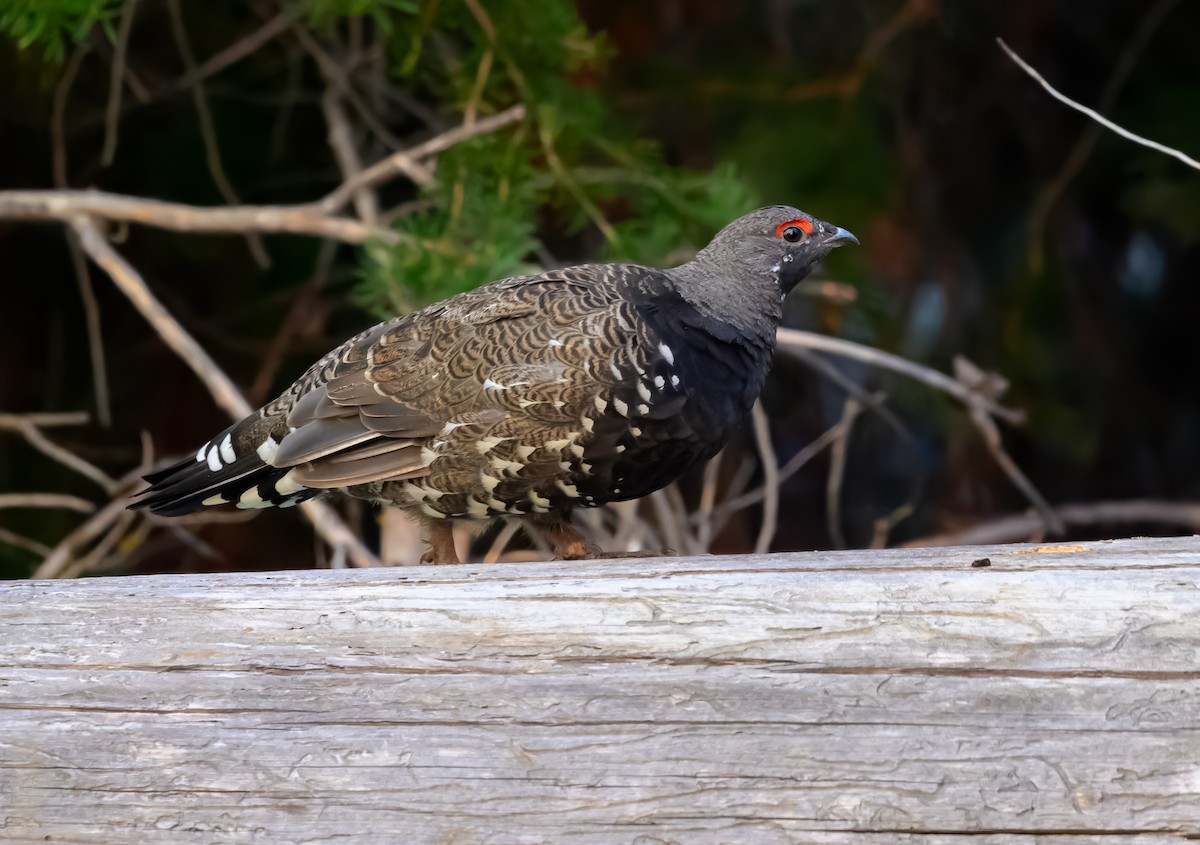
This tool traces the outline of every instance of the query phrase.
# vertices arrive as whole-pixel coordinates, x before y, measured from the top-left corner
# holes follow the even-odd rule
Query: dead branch
[[[1038,83],[1054,98],[1117,134],[1135,143],[1175,158],[1191,168],[1200,170],[1200,162],[1177,149],[1169,147],[1123,128],[1102,115],[1098,112],[1075,101],[1058,91],[1038,72],[1018,55],[1001,39],[997,37],[997,42],[1013,62]]]
[[[80,216],[71,221],[85,252],[106,272],[173,351],[189,365],[209,390],[216,402],[235,420],[245,417],[253,410],[233,383],[205,351],[183,328],[153,295],[138,272],[107,243],[93,219]],[[331,509],[321,503],[310,501],[300,507],[322,538],[335,547],[344,546],[358,566],[379,565],[379,561],[358,539]]]
[[[127,52],[137,0],[125,0],[122,10],[115,43],[113,60],[111,65],[109,97],[106,110],[105,133],[101,158],[102,166],[107,167],[111,165],[114,159],[118,142],[119,120],[121,109],[121,96],[123,91]]]
[[[95,509],[94,504],[86,499],[66,494],[46,493],[14,493],[10,494],[0,494],[0,509],[19,508],[65,509],[83,513],[92,513]]]
[[[816,333],[781,327],[777,334],[779,347],[788,353],[795,348],[812,349],[859,361],[908,376],[952,397],[969,406],[976,402],[989,413],[1013,424],[1021,424],[1024,420],[1024,412],[999,405],[995,400],[973,391],[962,383],[938,371],[893,354],[857,343]]]
[[[1159,500],[1128,500],[1059,505],[1054,511],[1065,525],[1072,528],[1089,528],[1097,526],[1156,525],[1182,528],[1192,533],[1200,533],[1200,503]],[[971,545],[1018,542],[1040,537],[1044,522],[1039,514],[1028,513],[1003,517],[977,524],[963,530],[934,535],[903,543],[904,547]]]
[[[296,6],[282,11],[255,30],[231,44],[197,66],[190,69],[168,87],[171,92],[183,91],[219,72],[253,53],[289,28],[294,20],[302,14],[302,7]]]
[[[0,430],[9,430],[20,434],[32,446],[46,456],[93,481],[110,494],[117,487],[117,482],[96,466],[51,441],[42,433],[36,420],[49,418],[58,420],[69,419],[79,422],[53,422],[58,425],[77,424],[88,421],[87,415],[24,415],[0,413]]]
[[[766,553],[777,529],[780,475],[776,455],[771,440],[769,424],[760,400],[756,401],[752,409],[752,422],[756,445],[764,474],[763,489],[763,515],[754,550],[757,555]]]
[[[367,225],[356,220],[332,215],[313,205],[196,207],[184,204],[94,191],[62,190],[34,190],[30,191],[0,191],[0,219],[69,222],[82,215],[176,231],[196,233],[240,233],[251,230],[267,233],[286,233],[316,236],[353,244],[362,244],[373,238],[392,245],[405,240],[400,233]]]
[[[321,211],[331,214],[341,209],[351,198],[359,188],[375,185],[399,175],[411,175],[414,166],[422,161],[472,137],[493,132],[524,119],[526,114],[524,105],[518,104],[496,114],[479,120],[469,126],[465,124],[442,133],[418,145],[392,154],[365,169],[354,178],[346,181],[316,204]]]
[[[214,183],[227,203],[231,205],[240,205],[240,200],[224,169],[214,122],[203,83],[198,80],[191,87],[207,164]],[[167,0],[168,15],[176,45],[184,64],[186,72],[195,72],[196,64],[183,19],[179,0]],[[260,268],[268,268],[271,262],[260,235],[252,229],[243,233],[251,254]]]

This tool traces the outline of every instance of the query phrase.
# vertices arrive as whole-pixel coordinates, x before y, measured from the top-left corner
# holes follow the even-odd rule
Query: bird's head
[[[733,221],[717,233],[709,244],[691,261],[671,271],[680,293],[699,310],[746,333],[771,339],[782,315],[782,300],[810,271],[813,265],[838,246],[859,241],[849,232],[789,206],[772,206],[759,209]]]
[[[754,275],[771,279],[778,287],[780,296],[784,296],[810,272],[812,266],[834,249],[848,243],[858,243],[857,238],[847,230],[823,221],[795,208],[787,206],[772,206],[759,209],[733,221],[722,229],[701,253],[708,258],[731,263],[740,270],[748,270]]]

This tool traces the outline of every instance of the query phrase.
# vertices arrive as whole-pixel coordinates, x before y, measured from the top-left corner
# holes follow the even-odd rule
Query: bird
[[[574,510],[643,497],[671,483],[716,455],[742,423],[762,391],[773,357],[785,296],[835,247],[858,242],[853,234],[788,205],[760,208],[727,224],[691,260],[667,270],[627,263],[592,263],[501,279],[364,330],[318,360],[278,397],[201,445],[194,455],[145,477],[149,484],[128,507],[172,517],[212,507],[287,508],[332,491],[399,508],[426,528],[426,563],[459,563],[453,537],[454,523],[518,519],[526,530],[542,536],[560,560],[593,558],[603,553],[570,522]]]

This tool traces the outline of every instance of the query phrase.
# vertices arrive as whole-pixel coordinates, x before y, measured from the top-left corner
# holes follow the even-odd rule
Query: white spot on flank
[[[655,387],[661,390],[665,387],[665,380],[662,375],[658,375],[654,377],[654,381]]]
[[[550,500],[539,495],[536,491],[530,490],[528,494],[528,498],[535,508],[544,509],[549,509],[550,504]]]
[[[660,343],[658,348],[660,352],[670,365],[674,365],[674,357],[673,352],[669,346],[664,343]]]
[[[500,479],[483,473],[480,478],[482,484],[489,494],[493,494],[497,486],[500,482]]]
[[[473,518],[480,519],[485,519],[491,514],[487,505],[474,499],[468,499],[467,504],[468,515]]]
[[[589,433],[592,433],[594,429],[594,420],[589,417],[584,417],[581,419],[581,423],[584,430]]]
[[[202,462],[206,460],[206,452],[209,444],[203,444],[199,449],[196,454],[196,462]]]
[[[494,497],[490,497],[487,501],[487,506],[493,510],[499,512],[508,512],[509,508],[502,502]]]
[[[561,480],[557,480],[556,484],[564,493],[566,495],[571,498],[575,498],[579,497],[579,492],[576,485],[566,483]]]
[[[226,463],[233,463],[236,459],[236,455],[233,449],[231,439],[231,433],[227,433],[222,441],[220,445],[220,454]]]
[[[503,459],[493,455],[490,462],[493,468],[502,474],[508,473],[514,475],[518,474],[525,466],[524,464]]]
[[[538,447],[522,444],[515,446],[515,451],[519,459],[523,461],[527,461],[532,453],[537,450]]]
[[[643,416],[649,413],[649,409],[648,405],[644,404],[639,404],[636,409],[638,414]]]
[[[505,437],[485,436],[476,442],[476,447],[480,454],[485,454],[495,448],[495,447],[509,438]]]
[[[615,447],[615,451],[618,453],[622,453],[626,451],[626,447],[620,444]]]
[[[294,477],[294,470],[287,473],[275,482],[275,490],[282,496],[290,496],[305,489],[303,486],[295,482]]]
[[[607,401],[599,396],[595,396],[593,401],[595,406],[600,413],[604,413],[608,405]]]
[[[615,362],[610,362],[610,370],[613,374],[615,378],[620,379],[624,377],[622,372]]]
[[[214,445],[209,448],[207,455],[207,462],[210,470],[214,472],[219,472],[223,467],[220,459],[218,447]]]
[[[229,503],[228,501],[222,494],[216,494],[205,499],[200,503],[205,506],[215,506]]]
[[[551,338],[548,342],[547,346],[554,347],[559,347],[564,346],[562,342],[556,338]]]
[[[640,437],[643,432],[639,427],[634,426],[630,427],[630,432],[633,437]]]
[[[256,449],[257,454],[264,463],[272,464],[278,450],[279,444],[269,435],[266,440]]]
[[[252,487],[242,493],[236,505],[239,509],[255,509],[271,507],[271,503],[263,500],[256,487]]]
[[[672,374],[670,378],[673,387],[678,387],[680,381],[677,375]]]
[[[645,402],[649,402],[651,399],[651,393],[649,388],[645,382],[639,381],[637,384],[637,392]]]
[[[544,444],[546,449],[555,452],[560,452],[571,444],[572,440],[568,438],[566,439],[561,439],[548,441]]]
[[[429,505],[430,504],[422,504],[422,511],[428,515],[435,518],[445,518],[445,514]]]
[[[577,458],[583,459],[584,454],[584,448],[578,444],[572,443],[568,448],[571,453]]]
[[[628,417],[628,413],[629,409],[627,403],[618,398],[614,397],[613,400],[613,404],[618,413],[624,416]]]

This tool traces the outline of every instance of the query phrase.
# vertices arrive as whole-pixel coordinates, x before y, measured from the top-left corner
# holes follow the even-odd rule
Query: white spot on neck
[[[672,349],[666,343],[659,343],[658,349],[668,363],[668,364],[674,365],[674,357]]]

